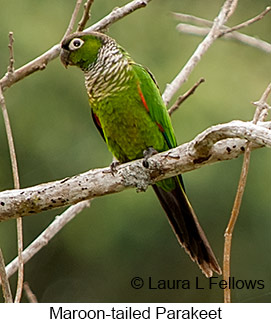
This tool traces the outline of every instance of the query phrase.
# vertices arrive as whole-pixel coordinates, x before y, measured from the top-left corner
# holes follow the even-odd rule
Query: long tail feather
[[[176,185],[175,189],[171,191],[166,191],[157,185],[153,185],[153,188],[160,201],[160,202],[166,213],[173,230],[175,233],[180,244],[190,256],[192,260],[196,262],[206,277],[211,277],[215,271],[218,275],[222,273],[219,265],[204,233],[182,187],[178,178],[174,178]]]

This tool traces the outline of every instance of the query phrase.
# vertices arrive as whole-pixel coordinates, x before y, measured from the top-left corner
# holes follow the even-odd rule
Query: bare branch
[[[257,146],[262,146],[271,147],[271,132],[266,127],[255,125],[250,122],[232,121],[232,122],[211,127],[199,135],[192,141],[182,145],[169,151],[163,152],[149,158],[150,167],[147,170],[143,165],[142,160],[138,160],[123,164],[117,167],[117,171],[113,176],[110,167],[92,170],[84,173],[53,182],[46,183],[24,189],[14,190],[9,190],[0,192],[0,221],[33,214],[46,210],[77,203],[81,201],[122,191],[128,188],[136,187],[139,190],[146,190],[149,185],[166,178],[174,176],[181,173],[187,172],[218,161],[234,158],[243,153],[243,146],[237,153],[235,148],[240,147],[235,139],[234,147],[230,148],[224,145],[224,151],[220,150],[223,145],[220,145],[218,151],[215,143],[223,139],[234,138],[246,139],[252,142]]]
[[[228,281],[230,276],[230,258],[231,252],[232,236],[236,222],[238,218],[242,201],[243,196],[246,185],[247,177],[249,168],[251,151],[252,149],[252,142],[247,142],[246,147],[242,168],[236,195],[233,206],[230,219],[225,232],[224,252],[223,269],[223,276],[224,280]],[[268,110],[270,108],[266,105],[266,101],[271,91],[271,84],[269,84],[258,103],[257,102],[257,106],[252,123],[256,125],[260,121],[260,118],[266,115],[265,110]],[[231,290],[228,284],[224,290],[224,303],[231,303]]]
[[[23,284],[24,290],[30,303],[38,303],[37,299],[35,295],[32,291],[28,283],[29,282],[24,282],[24,286]]]
[[[171,106],[168,110],[169,115],[171,116],[173,112],[175,112],[179,107],[189,96],[193,94],[200,84],[204,82],[205,80],[204,78],[200,78],[200,80],[195,83],[187,92],[177,98],[176,102]]]
[[[14,59],[13,42],[14,44],[13,32],[9,32],[9,44],[8,46],[10,55],[9,56],[9,63],[7,71],[8,74],[12,75],[14,71],[14,65],[15,61]]]
[[[14,143],[13,138],[10,122],[6,106],[5,99],[2,92],[1,87],[0,88],[0,103],[2,110],[6,132],[7,136],[11,162],[12,166],[13,179],[15,188],[19,188],[20,187],[19,180],[18,169]]]
[[[232,236],[233,232],[239,213],[246,184],[248,172],[250,162],[251,146],[247,142],[244,157],[243,164],[238,186],[232,210],[230,219],[224,235],[225,240],[224,245],[223,268],[223,279],[229,282],[230,274],[230,258],[231,252]],[[231,291],[227,284],[224,290],[224,303],[231,303]]]
[[[14,303],[20,303],[22,295],[24,278],[24,265],[22,256],[23,248],[23,226],[22,217],[20,217],[16,219],[17,234],[17,242],[18,258],[19,268],[18,272],[18,276],[16,292]]]
[[[90,10],[92,5],[94,1],[95,0],[87,0],[87,1],[84,5],[84,10],[83,15],[78,25],[77,31],[79,32],[83,30],[84,30],[85,27],[87,23],[90,18]]]
[[[256,124],[260,121],[264,121],[265,115],[266,117],[266,113],[269,109],[269,107],[266,102],[266,101],[271,92],[271,84],[269,84],[259,101],[252,103],[257,106],[257,108],[255,112],[254,117],[252,122],[255,124]]]
[[[197,25],[201,27],[201,26],[212,27],[213,23],[214,22],[203,18],[202,18],[192,15],[180,13],[177,13],[173,12],[172,14],[176,19],[186,23]]]
[[[3,95],[1,87],[0,88],[0,102],[2,109],[7,137],[12,167],[14,186],[15,190],[20,188],[18,168],[14,142],[8,113],[6,106],[5,99]],[[23,242],[22,218],[18,217],[16,221],[17,227],[17,232],[18,254],[19,262],[20,264],[18,274],[17,289],[15,299],[15,303],[20,302],[23,287],[24,271],[22,258]],[[10,39],[14,39],[11,36]],[[10,67],[12,64],[10,62]],[[12,43],[12,40],[9,41]]]
[[[87,32],[92,31],[103,31],[105,30],[111,25],[115,22],[130,14],[136,10],[140,8],[146,7],[147,5],[151,0],[135,0],[127,4],[122,7],[113,9],[111,13],[95,24],[84,30]]]
[[[196,35],[197,36],[205,36],[209,33],[213,23],[212,21],[191,15],[179,13],[173,13],[173,15],[176,19],[180,20],[186,24],[180,23],[176,27],[179,32]],[[247,45],[251,46],[271,54],[271,44],[265,41],[253,37],[245,34],[234,31],[230,28],[224,25],[221,27],[222,33],[220,37],[222,37],[225,39],[235,40]],[[269,12],[269,7],[267,7],[264,12],[255,17],[261,17],[263,13]],[[200,26],[211,27],[209,28],[205,28]],[[240,26],[239,24],[238,26],[232,27],[235,29],[236,27]],[[242,28],[245,26],[241,24]],[[250,22],[251,20],[247,21]]]
[[[228,33],[230,33],[234,31],[238,30],[242,28],[244,28],[264,18],[265,15],[271,11],[271,7],[267,7],[265,10],[258,15],[242,23],[230,28],[227,28],[223,31],[221,33],[219,37],[221,37]]]
[[[267,42],[260,39],[255,38],[242,33],[237,32],[233,32],[229,34],[225,34],[222,39],[236,40],[244,44],[258,49],[268,53],[271,53],[271,44]],[[205,36],[209,33],[210,29],[209,28],[199,27],[191,25],[183,24],[177,24],[177,29],[179,32],[191,34],[198,36]]]
[[[218,15],[215,19],[211,29],[209,33],[199,45],[193,54],[179,73],[170,84],[167,85],[165,90],[163,94],[163,99],[166,105],[167,105],[174,95],[182,85],[186,81],[197,64],[208,49],[219,36],[219,32],[222,27],[226,22],[229,17],[233,12],[233,8],[237,5],[235,0],[226,0]]]
[[[85,208],[90,206],[90,200],[84,201],[70,207],[64,212],[60,215],[55,218],[55,219],[40,235],[24,250],[22,255],[24,263],[28,262],[38,251],[48,244],[51,239],[69,222],[78,214]],[[9,277],[15,273],[18,269],[18,256],[11,263],[7,265],[6,270],[7,276]]]
[[[48,63],[54,59],[59,56],[60,50],[60,44],[54,46],[40,56],[30,62],[19,68],[15,70],[12,76],[12,78],[9,78],[7,74],[0,80],[0,86],[4,92],[9,87],[28,76],[37,71],[45,69]]]
[[[183,68],[170,84],[168,84],[165,90],[163,96],[163,100],[167,106],[169,102],[173,96],[187,79],[195,67],[207,50],[213,43],[216,39],[223,36],[227,31],[231,32],[246,26],[263,18],[271,9],[271,8],[267,7],[266,10],[256,17],[253,18],[246,22],[232,28],[225,27],[225,24],[230,16],[232,15],[237,5],[237,1],[231,0],[227,0],[224,4],[218,15],[215,19],[207,35],[204,39],[199,45],[194,53],[190,58]],[[199,19],[198,20],[193,16],[193,21],[202,22],[206,25],[209,23],[205,20]],[[187,15],[183,16],[179,15],[178,17],[186,20],[190,17]],[[195,32],[195,30],[199,31],[199,28],[193,27],[191,26]],[[179,28],[185,29],[183,25],[179,25]]]
[[[1,248],[0,249],[0,281],[2,285],[2,289],[5,302],[7,303],[11,303],[13,302],[12,297],[12,295],[10,287],[8,278],[7,273],[5,269],[5,264],[4,259]]]
[[[7,74],[0,80],[0,86],[3,91],[10,87],[17,82],[37,71],[42,70],[46,67],[48,63],[58,57],[60,52],[61,47],[60,44],[55,45],[43,54],[30,62],[14,71],[12,78],[9,78]],[[92,26],[86,29],[85,31],[100,31],[105,29],[112,24],[117,21],[133,12],[138,9],[146,6],[151,0],[134,0],[120,8],[115,9],[108,15]]]
[[[82,3],[82,0],[77,0],[76,3],[74,10],[72,15],[67,29],[62,39],[62,40],[66,38],[68,35],[72,33],[75,23],[77,17]]]

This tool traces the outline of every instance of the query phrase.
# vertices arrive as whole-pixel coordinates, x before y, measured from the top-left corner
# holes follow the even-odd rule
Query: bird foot
[[[118,161],[114,160],[110,165],[110,170],[113,176],[114,176],[114,175],[117,171],[117,165],[118,167],[121,163]]]
[[[143,151],[143,153],[144,159],[142,163],[145,168],[149,168],[149,164],[148,159],[158,153],[158,151],[157,151],[152,147],[148,147],[147,149]]]

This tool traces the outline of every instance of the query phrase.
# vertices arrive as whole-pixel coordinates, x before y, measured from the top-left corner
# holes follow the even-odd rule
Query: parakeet
[[[151,148],[158,152],[161,152],[176,147],[177,144],[170,118],[154,78],[148,70],[139,64],[135,63],[128,53],[111,38],[104,34],[96,32],[82,32],[72,34],[65,38],[61,45],[61,61],[65,66],[74,65],[78,67],[84,72],[85,82],[93,119],[95,124],[111,152],[119,162],[123,163],[143,157],[143,152]],[[212,250],[186,195],[181,175],[157,182],[153,188],[166,214],[179,242],[190,256],[192,260],[196,262],[202,271],[207,277],[211,277],[214,272],[221,274],[221,270]]]

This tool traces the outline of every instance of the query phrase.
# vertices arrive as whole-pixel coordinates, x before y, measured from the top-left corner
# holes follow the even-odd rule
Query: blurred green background
[[[151,189],[139,194],[132,190],[94,200],[90,208],[81,213],[25,266],[25,277],[40,302],[223,302],[223,291],[217,288],[208,290],[206,279],[179,246],[163,212]],[[82,72],[74,68],[65,70],[58,59],[49,64],[44,71],[36,73],[8,89],[5,94],[15,139],[20,174],[21,186],[25,187],[74,175],[92,168],[108,166],[112,158],[91,120]],[[209,126],[235,119],[251,120],[255,109],[251,102],[259,99],[270,80],[271,56],[259,50],[231,41],[218,40],[209,50],[178,94],[183,93],[202,76],[206,81],[172,118],[178,142],[182,143],[190,140]],[[214,19],[224,1],[200,0],[153,0],[145,9],[141,9],[111,26],[108,34],[116,39],[131,55],[135,60],[149,67],[156,77],[163,92],[166,83],[170,82],[194,51],[201,38],[180,34],[176,30],[177,21],[171,15],[172,11],[192,14],[209,19]],[[265,280],[265,288],[260,290],[234,289],[232,295],[234,302],[269,302],[271,298],[271,256],[270,152],[267,148],[253,152],[246,190],[240,214],[234,234],[232,249],[232,275],[237,279]],[[8,61],[8,32],[13,30],[16,67],[21,66],[42,53],[60,40],[67,26],[76,0],[13,1],[0,0],[0,75],[5,74]],[[229,217],[237,186],[242,162],[241,158],[232,161],[222,162],[184,175],[188,195],[221,265],[223,254],[223,234]],[[155,280],[187,279],[193,282],[197,276],[204,290],[150,290],[145,286],[139,290],[133,290],[129,282],[135,275],[147,280],[150,276]],[[24,219],[25,247],[63,210],[59,209],[54,211],[31,216]],[[0,122],[0,190],[10,189],[13,185],[7,142],[2,116]],[[0,223],[0,243],[7,263],[16,256],[16,240],[15,221]],[[271,2],[267,0],[251,1],[240,1],[235,14],[229,21],[229,25],[237,24],[261,12]],[[129,0],[96,0],[93,6],[91,23],[96,22],[115,7],[125,4]],[[271,42],[271,15],[250,26],[244,32]],[[14,292],[17,278],[15,274],[10,280]]]

